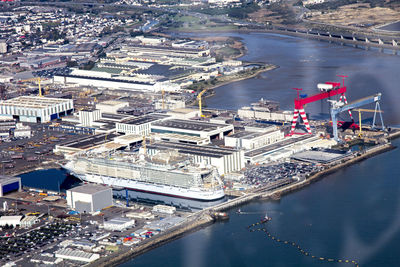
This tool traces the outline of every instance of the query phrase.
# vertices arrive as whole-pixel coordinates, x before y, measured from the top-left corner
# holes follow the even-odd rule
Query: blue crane
[[[333,130],[333,133],[335,141],[340,142],[338,136],[337,121],[336,117],[339,113],[357,108],[368,104],[375,103],[375,111],[374,115],[372,128],[375,128],[376,116],[377,113],[379,113],[382,126],[382,130],[386,130],[384,125],[379,102],[381,99],[381,93],[377,93],[377,94],[370,96],[365,97],[357,100],[348,104],[345,104],[342,102],[335,101],[331,100],[327,100],[332,103],[331,104],[331,111],[330,109],[331,114]]]

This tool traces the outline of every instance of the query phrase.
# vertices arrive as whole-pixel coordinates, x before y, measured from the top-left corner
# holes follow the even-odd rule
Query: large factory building
[[[17,177],[3,176],[0,175],[0,197],[3,197],[4,195],[4,194],[15,191],[21,191],[21,178]]]
[[[52,98],[33,96],[22,96],[2,101],[0,101],[0,115],[12,117],[18,121],[25,122],[30,122],[39,123],[48,122],[52,120],[68,114],[72,113],[74,108],[72,99],[64,99]]]
[[[108,187],[100,185],[94,184],[86,184],[81,186],[80,186],[67,190],[67,195],[66,197],[68,206],[77,211],[82,213],[87,212],[94,212],[100,210],[104,208],[112,205],[112,189]]]
[[[227,135],[234,131],[233,125],[216,123],[212,123],[200,121],[187,120],[175,119],[167,119],[169,120],[158,121],[151,124],[151,133],[159,133],[163,134],[167,133],[188,135],[201,137],[209,140],[218,139],[223,139]]]

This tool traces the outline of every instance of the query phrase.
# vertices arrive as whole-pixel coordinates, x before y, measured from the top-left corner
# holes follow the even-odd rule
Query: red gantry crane
[[[310,103],[318,101],[324,99],[332,97],[330,96],[340,95],[339,102],[343,102],[343,103],[347,104],[347,100],[345,94],[348,88],[344,84],[344,79],[348,76],[338,75],[338,77],[342,77],[343,81],[341,85],[340,82],[327,82],[320,84],[318,84],[318,88],[320,92],[314,95],[307,97],[301,97],[299,93],[303,88],[292,88],[297,91],[297,97],[294,101],[294,111],[291,129],[289,135],[295,134],[294,130],[296,126],[299,114],[300,113],[301,118],[302,118],[308,134],[312,134],[310,126],[304,108],[304,106]],[[353,119],[352,115],[349,109],[349,116]]]

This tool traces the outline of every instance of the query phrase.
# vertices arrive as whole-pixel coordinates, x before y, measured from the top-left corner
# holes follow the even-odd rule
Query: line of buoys
[[[359,266],[358,262],[354,260],[343,259],[337,259],[321,257],[318,257],[302,249],[297,243],[285,240],[282,240],[270,234],[266,228],[266,227],[259,228],[255,229],[254,227],[256,226],[266,224],[262,222],[258,222],[248,226],[249,231],[251,232],[258,231],[262,231],[272,240],[277,242],[286,244],[294,247],[298,249],[302,254],[306,256],[310,256],[312,258],[317,259],[321,261],[333,262],[346,263],[350,263],[355,265],[355,267],[359,267]]]

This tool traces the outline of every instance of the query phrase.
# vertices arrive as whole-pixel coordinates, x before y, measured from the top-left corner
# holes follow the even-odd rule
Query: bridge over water
[[[309,38],[344,44],[349,44],[354,46],[369,47],[375,47],[385,49],[389,49],[397,52],[400,48],[400,37],[384,36],[375,35],[373,34],[369,35],[365,35],[361,33],[355,33],[351,35],[347,33],[338,33],[322,32],[318,31],[310,30],[309,31],[296,29],[279,27],[275,27],[269,30],[270,32],[279,33],[284,33],[288,35],[304,37]]]

